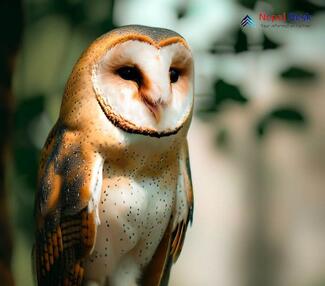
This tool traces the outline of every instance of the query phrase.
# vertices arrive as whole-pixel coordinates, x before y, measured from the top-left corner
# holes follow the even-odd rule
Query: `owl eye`
[[[117,70],[117,73],[122,79],[126,80],[130,80],[135,82],[139,85],[140,85],[142,81],[142,77],[140,72],[138,68],[129,66],[125,66],[120,68]]]
[[[179,78],[180,74],[180,71],[174,68],[170,68],[169,74],[170,76],[170,82],[173,83],[177,82]]]

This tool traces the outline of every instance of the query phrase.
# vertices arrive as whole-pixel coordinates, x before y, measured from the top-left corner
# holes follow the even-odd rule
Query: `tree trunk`
[[[14,281],[11,269],[11,260],[13,244],[12,235],[10,214],[8,204],[8,190],[6,190],[6,174],[8,161],[10,157],[10,145],[12,130],[12,123],[14,107],[14,99],[12,89],[12,80],[16,56],[20,44],[23,24],[22,15],[22,5],[20,0],[2,0],[0,4],[0,285],[14,285]]]

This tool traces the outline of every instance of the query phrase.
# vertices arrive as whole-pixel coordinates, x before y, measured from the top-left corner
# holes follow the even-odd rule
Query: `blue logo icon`
[[[246,15],[241,21],[241,26],[244,27],[248,26],[251,27],[255,27],[255,23],[253,19],[253,18],[248,15]]]

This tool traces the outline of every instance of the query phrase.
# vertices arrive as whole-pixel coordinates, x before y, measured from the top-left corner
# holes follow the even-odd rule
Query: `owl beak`
[[[142,88],[141,96],[143,101],[154,118],[157,124],[161,121],[161,120],[163,112],[163,108],[166,106],[168,98],[169,98],[169,91],[170,85],[168,80],[164,81],[161,79],[150,79],[152,80],[147,80],[143,90]]]
[[[148,100],[149,99],[144,98],[144,102],[151,113],[155,119],[158,124],[161,118],[161,107],[159,103],[155,103]]]

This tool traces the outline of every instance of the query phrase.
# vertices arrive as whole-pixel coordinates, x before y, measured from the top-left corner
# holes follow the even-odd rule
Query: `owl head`
[[[193,61],[190,49],[184,38],[175,32],[165,29],[131,25],[116,29],[104,35],[95,41],[83,54],[74,68],[67,85],[64,99],[60,113],[69,112],[64,107],[64,101],[69,102],[70,109],[77,110],[81,101],[96,99],[96,103],[109,121],[126,132],[141,134],[157,137],[167,136],[176,133],[190,121],[193,107]]]

